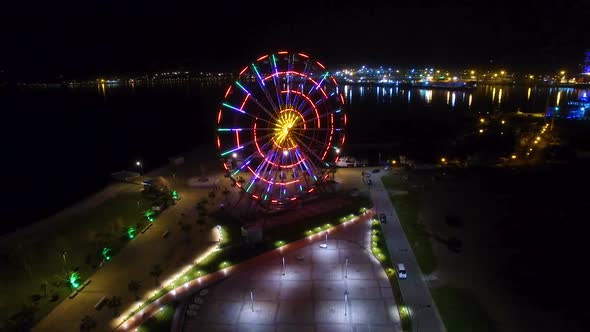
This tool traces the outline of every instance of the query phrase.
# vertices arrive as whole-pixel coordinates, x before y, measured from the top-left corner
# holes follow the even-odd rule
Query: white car
[[[398,278],[401,279],[405,279],[407,278],[407,274],[406,269],[404,265],[404,264],[399,263],[401,264],[397,264],[397,270]]]

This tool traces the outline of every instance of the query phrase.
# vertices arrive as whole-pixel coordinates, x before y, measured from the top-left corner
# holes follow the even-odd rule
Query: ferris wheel
[[[228,87],[217,114],[217,146],[227,176],[253,199],[267,207],[284,207],[297,200],[318,192],[328,177],[329,170],[338,159],[341,148],[345,141],[346,114],[343,110],[344,98],[340,92],[336,81],[322,63],[305,54],[283,51],[263,56],[241,70],[236,81]]]

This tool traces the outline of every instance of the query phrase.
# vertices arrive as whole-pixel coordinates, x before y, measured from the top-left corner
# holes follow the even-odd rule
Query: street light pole
[[[137,160],[139,161],[136,161],[135,165],[136,163],[136,165],[139,169],[139,172],[141,175],[142,171],[142,166],[143,166],[141,161]]]
[[[345,259],[345,278],[347,278],[347,274],[348,260],[348,255]]]
[[[347,316],[347,309],[348,303],[347,305],[348,299],[348,292],[346,291],[344,292],[345,306],[345,316]]]
[[[67,265],[67,261],[66,257],[67,255],[67,251],[63,250],[65,251],[62,251],[62,256],[64,263],[64,265],[67,271],[68,268]]]
[[[285,275],[286,274],[286,270],[285,259],[283,255],[282,260],[282,264],[283,270],[282,275]]]
[[[252,288],[250,292],[251,302],[251,308],[252,312],[254,312],[254,308],[253,295],[253,290]]]

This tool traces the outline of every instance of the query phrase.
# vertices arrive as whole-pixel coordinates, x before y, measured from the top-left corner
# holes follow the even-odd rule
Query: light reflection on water
[[[454,91],[441,89],[415,89],[392,87],[344,85],[344,90],[348,103],[353,105],[358,104],[369,104],[374,103],[386,105],[390,104],[401,105],[406,104],[413,108],[424,108],[470,110],[487,112],[494,111],[513,112],[517,111],[526,112],[546,112],[548,106],[564,105],[569,101],[574,101],[590,91],[588,88],[561,88],[514,86],[502,86],[480,85],[472,90],[458,90]],[[352,98],[354,94],[357,98]]]

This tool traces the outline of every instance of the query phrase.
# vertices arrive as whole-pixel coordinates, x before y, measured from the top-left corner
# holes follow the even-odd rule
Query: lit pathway
[[[388,192],[381,180],[383,172],[372,175],[373,185],[369,186],[374,206],[373,209],[377,217],[381,213],[385,213],[387,217],[387,223],[382,225],[383,232],[386,240],[391,258],[394,264],[400,263],[404,263],[408,274],[408,278],[399,282],[404,301],[411,313],[414,331],[426,331],[433,332],[445,330],[441,319],[430,293],[427,285],[424,281],[418,264],[400,223],[394,207],[391,202]]]
[[[388,279],[378,261],[367,251],[370,237],[370,218],[362,219],[330,232],[327,249],[320,248],[319,244],[325,243],[323,233],[296,246],[284,249],[282,254],[278,249],[274,255],[259,260],[250,267],[233,274],[225,280],[209,288],[207,295],[200,297],[203,302],[198,308],[194,317],[184,316],[181,331],[374,331],[400,331],[399,317]],[[184,311],[189,306],[195,308],[194,301],[199,293],[192,292],[185,302]],[[285,272],[282,263],[282,255],[285,259]]]
[[[91,283],[72,299],[66,298],[34,327],[33,331],[79,331],[80,320],[86,315],[92,315],[98,323],[95,331],[111,331],[114,327],[109,323],[113,318],[113,310],[105,305],[100,312],[94,309],[95,304],[104,296],[109,297],[114,295],[122,297],[122,305],[118,309],[119,317],[125,315],[136,300],[127,287],[130,280],[140,281],[142,287],[138,293],[143,299],[150,295],[157,289],[154,285],[154,280],[149,274],[152,264],[160,264],[163,270],[162,281],[178,273],[178,269],[183,267],[195,259],[194,255],[205,251],[211,246],[211,242],[217,240],[217,232],[211,229],[210,233],[197,234],[189,245],[183,244],[184,235],[175,222],[183,219],[182,213],[189,215],[196,201],[205,194],[195,190],[180,193],[183,198],[174,206],[166,210],[158,217],[151,228],[130,242],[103,267],[95,272],[91,277]],[[171,234],[166,240],[161,237],[162,233],[169,227]],[[198,232],[193,228],[193,234]]]

